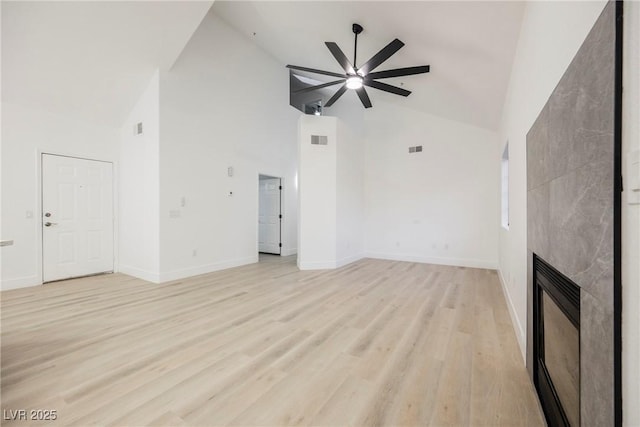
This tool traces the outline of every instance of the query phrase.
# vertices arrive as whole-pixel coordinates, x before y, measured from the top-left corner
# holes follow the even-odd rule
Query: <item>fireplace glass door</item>
[[[544,352],[543,361],[566,416],[571,426],[580,426],[579,385],[579,331],[548,294],[543,291],[542,296],[542,308],[544,323],[543,335],[544,339]]]
[[[562,426],[580,426],[580,288],[568,278],[534,254],[534,381],[549,427]]]

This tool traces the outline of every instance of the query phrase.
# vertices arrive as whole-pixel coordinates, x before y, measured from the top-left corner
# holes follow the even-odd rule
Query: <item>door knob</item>
[[[49,227],[53,225],[57,225],[57,223],[47,222],[45,222],[44,225],[45,227]]]
[[[51,213],[49,212],[48,212],[43,216],[47,217],[51,217]]]

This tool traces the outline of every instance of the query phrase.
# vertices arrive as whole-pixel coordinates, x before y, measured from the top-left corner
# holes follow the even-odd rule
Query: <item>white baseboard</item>
[[[524,363],[526,364],[526,337],[525,332],[518,318],[511,298],[506,285],[504,278],[500,269],[498,269],[498,275],[503,293],[506,301],[511,320],[515,330],[518,343]]]
[[[354,262],[364,258],[364,254],[355,254],[337,261],[336,262],[336,267],[339,268],[346,265]]]
[[[305,262],[298,260],[298,268],[301,270],[318,270],[335,269],[337,265],[335,261],[329,261],[309,262]]]
[[[390,253],[372,252],[368,252],[364,255],[369,258],[390,260],[423,263],[442,265],[457,266],[473,268],[491,269],[493,270],[497,269],[497,263],[498,262],[472,259],[454,258],[431,257],[420,255]]]
[[[152,272],[134,267],[120,264],[118,268],[118,272],[144,280],[154,283],[160,283],[160,275],[156,272]]]
[[[258,254],[253,256],[204,265],[160,273],[160,282],[164,282],[176,280],[217,271],[249,264],[257,263],[259,260]]]
[[[373,252],[365,252],[367,253],[353,255],[340,260],[332,261],[334,260],[313,262],[298,261],[298,267],[303,270],[335,269],[364,258],[368,258],[400,261],[424,263],[443,265],[458,266],[476,268],[490,269],[495,270],[497,267],[497,263],[488,261],[468,259],[448,258],[428,257],[405,254],[400,254]]]
[[[5,279],[1,280],[0,285],[0,290],[4,291],[5,290],[17,289],[43,285],[42,282],[37,275],[33,276],[28,276],[16,278],[9,279]]]
[[[334,269],[339,268],[356,261],[364,258],[364,254],[357,254],[338,260],[321,261],[313,262],[306,262],[298,260],[298,268],[301,270],[321,270]]]

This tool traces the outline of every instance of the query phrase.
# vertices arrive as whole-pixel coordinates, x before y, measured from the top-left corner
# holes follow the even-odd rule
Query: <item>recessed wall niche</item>
[[[619,168],[621,84],[621,45],[622,3],[608,2],[527,135],[527,222],[528,292],[527,365],[533,381],[538,386],[536,369],[539,364],[535,357],[536,323],[534,319],[535,301],[534,256],[545,261],[579,287],[579,367],[566,365],[566,369],[579,369],[579,418],[582,425],[616,425],[620,423],[619,348],[620,307],[618,302],[620,286],[619,268],[620,248]],[[550,425],[564,425],[548,418]]]

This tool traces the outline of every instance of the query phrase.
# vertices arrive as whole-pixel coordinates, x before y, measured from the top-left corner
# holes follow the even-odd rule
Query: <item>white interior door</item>
[[[113,271],[114,262],[113,245],[113,204],[112,163],[52,155],[42,154],[42,217],[43,239],[43,281],[45,282]]]
[[[279,178],[260,178],[259,183],[259,252],[277,254],[281,253],[280,241],[281,231],[281,203],[281,182]]]

